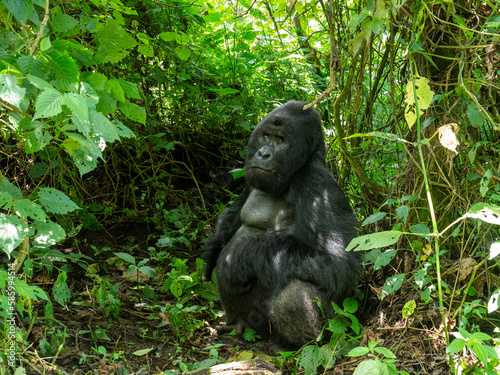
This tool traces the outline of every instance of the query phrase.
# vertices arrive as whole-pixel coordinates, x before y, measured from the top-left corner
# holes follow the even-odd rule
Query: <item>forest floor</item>
[[[52,373],[79,374],[158,374],[197,368],[192,366],[203,361],[207,364],[228,362],[253,358],[262,358],[272,363],[285,374],[298,367],[289,360],[284,362],[270,352],[270,341],[260,340],[252,343],[235,336],[226,335],[218,337],[214,328],[224,319],[213,320],[205,310],[196,312],[196,319],[203,321],[203,326],[192,331],[191,335],[181,335],[169,323],[168,316],[148,308],[149,302],[156,306],[174,305],[179,301],[168,291],[162,291],[163,284],[146,278],[139,284],[126,279],[126,267],[112,266],[101,268],[100,277],[106,276],[116,291],[121,304],[117,318],[99,307],[92,292],[95,286],[95,279],[88,277],[84,269],[76,265],[68,276],[72,298],[67,308],[54,301],[54,318],[53,325],[37,323],[32,327],[28,339],[30,345],[21,359],[28,374]],[[411,319],[403,320],[401,313],[404,304],[411,296],[412,290],[403,290],[380,303],[376,293],[383,285],[377,285],[372,276],[363,278],[360,288],[364,289],[365,301],[360,301],[359,319],[364,328],[362,343],[366,344],[372,340],[380,341],[379,345],[392,350],[396,354],[398,370],[404,370],[411,374],[448,374],[449,370],[444,355],[445,345],[439,315],[435,306],[427,306],[417,310]],[[72,245],[60,250],[66,253],[73,252],[82,253],[94,259],[97,264],[103,264],[116,253],[128,248],[136,259],[149,258],[147,247],[152,245],[151,230],[144,224],[122,224],[106,230],[94,231],[82,231]],[[360,362],[369,357],[353,358],[345,357],[323,373],[330,374],[351,374]],[[64,343],[52,356],[41,358],[39,349],[41,344],[65,330],[66,336]],[[36,275],[35,282],[49,293],[55,281],[50,276]],[[148,301],[140,289],[147,284],[156,295],[156,302]],[[37,308],[39,317],[44,317],[44,306],[41,302]],[[195,259],[192,254],[187,265],[195,269]],[[190,256],[183,251],[176,256],[183,259]],[[168,272],[168,263],[159,265]],[[96,249],[106,249],[96,255]],[[209,303],[200,299],[200,305]],[[215,308],[221,308],[216,301]]]

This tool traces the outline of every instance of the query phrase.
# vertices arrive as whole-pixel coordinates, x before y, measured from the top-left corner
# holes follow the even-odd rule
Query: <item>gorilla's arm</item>
[[[219,254],[240,227],[242,224],[240,214],[242,208],[249,194],[248,188],[245,188],[235,201],[221,216],[218,220],[215,233],[210,237],[207,240],[204,245],[204,250],[201,255],[201,258],[206,262],[206,275],[207,281],[211,279],[212,272],[216,265]]]

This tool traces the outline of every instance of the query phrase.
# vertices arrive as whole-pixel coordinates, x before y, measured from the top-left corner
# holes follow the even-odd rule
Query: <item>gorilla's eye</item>
[[[277,139],[277,143],[279,143],[279,144],[284,142],[285,141],[284,137],[278,136]]]
[[[263,139],[267,140],[269,138],[269,134],[267,133],[263,133],[262,135]]]

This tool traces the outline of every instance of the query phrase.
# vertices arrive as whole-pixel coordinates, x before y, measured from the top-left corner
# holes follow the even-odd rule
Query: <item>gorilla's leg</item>
[[[254,281],[236,290],[229,290],[219,284],[219,291],[220,299],[224,308],[228,324],[218,328],[218,333],[226,333],[230,332],[234,329],[238,334],[242,334],[246,328],[253,328],[261,337],[267,337],[271,334],[269,314],[269,301],[271,293],[264,288],[258,281]]]
[[[295,349],[299,348],[306,343],[317,338],[321,333],[323,318],[323,314],[316,301],[322,296],[314,285],[295,279],[288,283],[286,287],[279,292],[272,300],[270,304],[270,314],[276,346],[278,346],[278,350],[287,349]]]

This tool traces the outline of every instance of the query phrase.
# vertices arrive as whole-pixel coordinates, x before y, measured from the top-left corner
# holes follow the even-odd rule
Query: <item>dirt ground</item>
[[[51,330],[49,322],[44,319],[44,306],[41,302],[36,308],[41,321],[32,327],[28,338],[29,346],[21,357],[28,374],[133,374],[151,374],[174,373],[186,369],[185,365],[194,364],[213,358],[213,353],[207,347],[222,344],[217,348],[218,358],[227,361],[254,358],[262,358],[274,364],[285,374],[296,368],[291,361],[281,361],[270,354],[270,342],[262,341],[251,343],[234,336],[217,336],[215,328],[223,319],[213,320],[207,312],[198,313],[197,318],[204,320],[204,327],[195,330],[193,335],[187,339],[177,336],[176,332],[160,314],[142,306],[137,301],[143,298],[137,283],[124,281],[124,269],[109,267],[107,276],[111,285],[123,282],[118,289],[118,296],[122,304],[119,317],[107,316],[95,301],[91,293],[93,281],[81,267],[73,266],[73,272],[68,274],[68,282],[73,297],[66,308],[54,302],[54,320]],[[379,345],[392,350],[398,358],[397,368],[412,374],[448,374],[449,370],[444,353],[445,346],[437,306],[428,306],[418,309],[411,319],[403,320],[401,312],[405,302],[413,297],[409,286],[381,303],[377,296],[384,278],[365,271],[361,286],[366,299],[360,302],[358,318],[364,327],[363,344],[373,340],[380,341]],[[98,263],[103,262],[117,251],[132,246],[134,258],[141,259],[148,257],[147,248],[154,245],[156,238],[152,230],[143,224],[123,224],[110,229],[98,231],[82,231],[72,245],[67,245],[61,251],[82,253],[91,257]],[[66,332],[66,339],[59,351],[50,357],[42,358],[39,354],[40,342],[57,332]],[[344,358],[324,374],[350,374],[365,357],[359,358]],[[149,280],[145,283],[156,293],[157,305],[175,304],[176,300],[171,293],[162,290],[162,284]],[[55,281],[51,276],[36,275],[35,283],[49,292]],[[95,256],[95,249],[111,248]],[[195,259],[194,255],[189,264],[194,267]],[[178,257],[187,258],[185,250]]]

